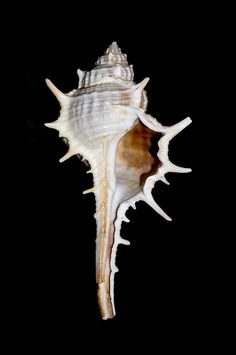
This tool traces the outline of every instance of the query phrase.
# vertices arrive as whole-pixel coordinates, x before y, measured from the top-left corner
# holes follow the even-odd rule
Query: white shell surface
[[[147,97],[144,89],[149,79],[147,78],[137,85],[133,81],[133,70],[127,61],[127,56],[123,53],[114,41],[108,48],[103,56],[97,60],[95,68],[89,72],[83,72],[78,69],[79,83],[78,89],[73,90],[67,94],[60,92],[47,78],[47,85],[59,100],[61,107],[60,117],[54,122],[45,124],[48,128],[58,129],[60,137],[65,137],[69,145],[69,149],[66,155],[60,159],[61,163],[75,154],[81,156],[89,162],[93,176],[94,186],[83,193],[94,192],[96,201],[96,212],[95,216],[97,225],[96,250],[96,274],[98,286],[98,300],[103,320],[115,316],[114,291],[114,275],[118,271],[115,260],[118,244],[129,245],[128,241],[120,236],[122,222],[129,222],[125,214],[129,207],[134,207],[137,201],[143,200],[167,220],[171,220],[152,198],[152,190],[156,182],[160,180],[168,184],[164,174],[171,172],[185,173],[192,171],[175,165],[168,159],[168,146],[171,139],[192,122],[189,117],[170,127],[163,126],[154,118],[146,113],[147,105]],[[151,139],[158,135],[162,137],[156,143],[159,152],[154,156],[150,154]]]

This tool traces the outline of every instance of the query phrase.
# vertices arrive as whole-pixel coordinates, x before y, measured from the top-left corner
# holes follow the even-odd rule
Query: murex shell
[[[130,206],[134,208],[137,201],[144,201],[167,220],[171,220],[153,199],[152,190],[156,182],[160,180],[168,184],[164,174],[171,172],[182,173],[190,172],[192,170],[174,165],[168,158],[168,145],[171,139],[192,122],[189,117],[172,126],[163,126],[154,118],[146,113],[147,103],[147,97],[144,88],[150,78],[146,78],[139,84],[134,83],[132,66],[128,64],[126,55],[122,53],[116,42],[113,42],[102,56],[97,60],[95,68],[90,71],[85,71],[78,70],[79,82],[78,88],[66,94],[58,90],[50,80],[46,79],[47,85],[59,101],[61,107],[60,116],[55,122],[44,124],[48,127],[58,130],[60,137],[64,137],[69,146],[68,152],[60,159],[61,163],[75,154],[89,162],[93,176],[94,186],[83,193],[93,192],[95,194],[97,235],[96,240],[96,277],[98,285],[98,302],[103,320],[115,316],[114,295],[114,275],[118,270],[115,263],[117,248],[119,244],[131,244],[120,236],[122,222],[130,222],[125,215]],[[150,149],[153,144],[155,149]]]

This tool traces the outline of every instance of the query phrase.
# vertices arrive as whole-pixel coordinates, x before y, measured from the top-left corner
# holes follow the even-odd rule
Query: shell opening
[[[116,174],[118,189],[120,186],[120,192],[127,198],[131,197],[141,190],[147,177],[155,173],[161,164],[157,156],[158,150],[158,141],[161,135],[149,129],[139,122],[136,126],[129,131],[125,136],[123,136],[118,145],[116,160]]]

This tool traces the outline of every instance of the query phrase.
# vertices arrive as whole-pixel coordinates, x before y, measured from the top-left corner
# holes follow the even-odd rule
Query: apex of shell
[[[108,54],[108,53],[112,53],[116,54],[117,53],[121,53],[121,49],[118,47],[117,42],[113,41],[112,43],[107,49],[105,53]]]

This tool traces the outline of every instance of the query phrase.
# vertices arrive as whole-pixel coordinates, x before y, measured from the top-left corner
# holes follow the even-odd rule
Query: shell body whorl
[[[133,80],[134,76],[132,66],[128,64],[127,55],[123,53],[114,41],[97,61],[94,69],[85,72],[78,69],[79,83],[77,88],[66,94],[61,93],[47,78],[47,84],[59,101],[61,106],[60,116],[55,122],[44,124],[48,127],[59,131],[59,136],[65,138],[69,145],[69,149],[65,156],[61,158],[61,163],[73,155],[77,155],[88,161],[93,175],[94,187],[83,193],[93,192],[95,194],[97,235],[96,240],[96,275],[98,286],[98,300],[103,320],[115,316],[114,295],[114,276],[118,270],[115,263],[117,248],[119,244],[130,244],[120,234],[122,222],[129,222],[125,214],[129,207],[135,207],[135,203],[141,200],[145,202],[166,219],[171,220],[152,198],[152,189],[158,180],[168,183],[164,175],[169,172],[188,172],[192,170],[175,166],[168,158],[168,144],[171,139],[191,122],[190,117],[170,127],[162,126],[156,119],[146,113],[147,105],[147,95],[144,89],[149,79],[144,79],[140,84],[135,84]],[[150,149],[153,144],[155,149]]]

